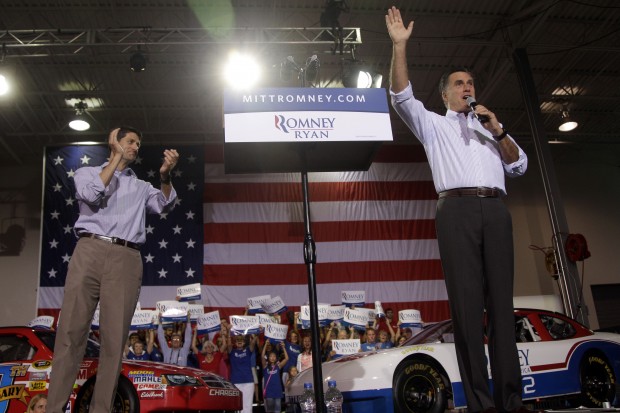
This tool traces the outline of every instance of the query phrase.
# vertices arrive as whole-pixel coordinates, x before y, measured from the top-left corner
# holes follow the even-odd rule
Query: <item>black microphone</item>
[[[471,96],[467,96],[466,101],[469,106],[480,123],[485,123],[489,121],[489,117],[485,115],[481,115],[475,114],[475,108],[477,105],[476,99]]]

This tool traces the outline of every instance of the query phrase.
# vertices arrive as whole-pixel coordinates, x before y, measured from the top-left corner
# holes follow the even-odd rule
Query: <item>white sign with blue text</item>
[[[249,91],[237,91],[227,90],[224,95],[225,143],[258,142],[377,141],[392,141],[392,135],[386,91],[381,89],[325,88],[268,88]]]

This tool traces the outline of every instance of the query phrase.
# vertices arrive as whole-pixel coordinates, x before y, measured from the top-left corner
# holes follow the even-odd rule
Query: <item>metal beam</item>
[[[361,28],[343,28],[341,33],[330,28],[315,27],[305,28],[232,28],[228,29],[214,28],[145,28],[93,29],[63,29],[11,30],[0,32],[0,43],[6,46],[9,56],[24,56],[41,55],[43,51],[50,55],[62,53],[79,54],[90,48],[108,48],[118,53],[123,53],[133,46],[149,46],[149,52],[157,52],[157,47],[183,46],[187,47],[218,44],[270,44],[279,45],[288,44],[322,46],[327,50],[331,50],[336,46],[341,44],[346,52],[350,52],[357,46],[362,45]]]
[[[535,146],[544,187],[553,235],[552,240],[558,265],[560,293],[563,301],[565,313],[588,327],[587,309],[581,301],[581,284],[576,264],[568,260],[565,249],[565,242],[569,232],[567,220],[561,200],[559,188],[547,137],[544,129],[540,107],[530,69],[529,62],[525,49],[517,48],[513,55],[514,64],[518,75]]]

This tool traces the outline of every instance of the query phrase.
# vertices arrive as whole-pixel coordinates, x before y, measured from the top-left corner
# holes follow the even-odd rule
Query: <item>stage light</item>
[[[348,88],[380,88],[382,83],[382,75],[378,73],[362,68],[357,68],[353,68],[345,69],[342,76],[343,85]]]
[[[261,76],[261,68],[257,61],[251,56],[241,54],[237,52],[231,52],[228,61],[225,65],[224,70],[224,77],[230,86],[236,89],[246,89],[255,85],[259,80]]]
[[[567,108],[568,107],[564,107],[561,113],[561,123],[558,127],[559,131],[566,132],[571,131],[577,128],[579,124],[575,121],[571,119],[569,112]]]
[[[1,73],[0,74],[0,96],[8,93],[10,89],[10,87],[8,79]],[[0,69],[3,69],[5,67],[4,64],[7,52],[5,43],[2,46],[2,51],[0,57]]]
[[[4,95],[8,93],[10,89],[9,83],[7,79],[4,75],[0,74],[0,95]]]
[[[142,72],[145,70],[146,66],[146,59],[138,46],[138,50],[133,53],[130,57],[129,64],[130,62],[130,70],[133,72]]]
[[[90,129],[90,123],[86,119],[85,114],[87,106],[82,100],[75,105],[76,116],[69,122],[69,127],[74,130],[79,131],[84,131]]]

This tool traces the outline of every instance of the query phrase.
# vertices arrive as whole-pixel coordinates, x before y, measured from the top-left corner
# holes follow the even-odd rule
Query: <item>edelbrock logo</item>
[[[164,392],[162,391],[156,391],[150,390],[152,391],[144,391],[140,393],[140,398],[143,399],[163,399],[164,397]]]
[[[329,131],[334,129],[335,118],[319,117],[315,118],[309,117],[304,118],[302,117],[286,117],[282,115],[275,115],[275,127],[285,133],[293,133],[296,139],[324,139],[329,138]]]

